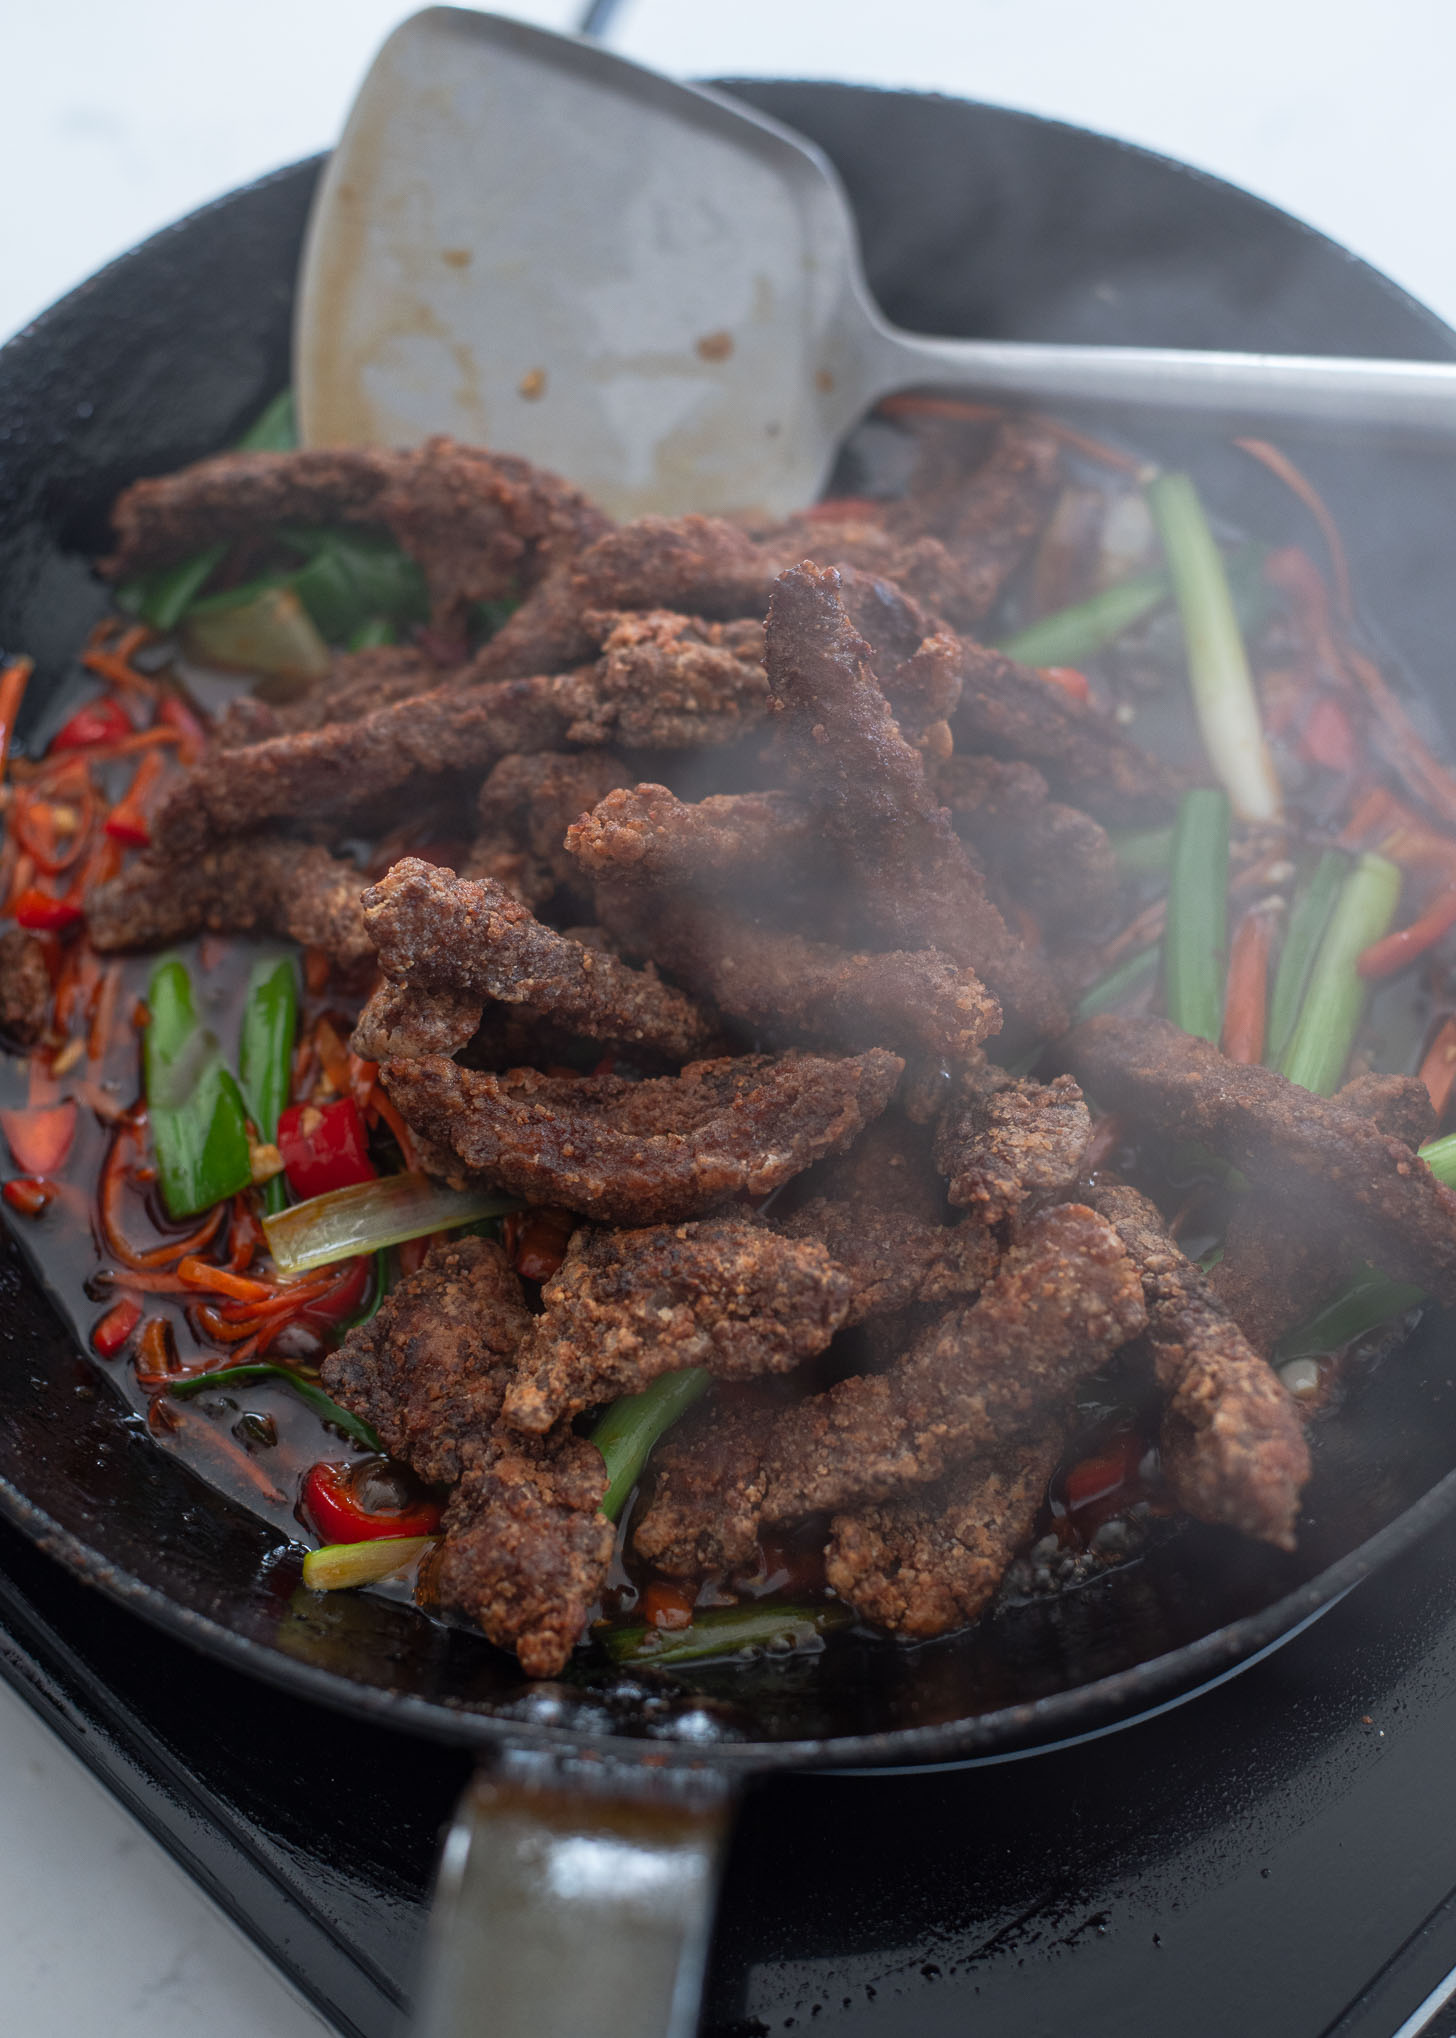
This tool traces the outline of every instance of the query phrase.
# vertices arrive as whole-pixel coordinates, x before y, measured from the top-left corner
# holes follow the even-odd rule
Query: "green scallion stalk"
[[[1336,849],[1324,852],[1312,876],[1293,905],[1275,979],[1268,1022],[1265,1059],[1268,1066],[1278,1067],[1293,1035],[1314,962],[1339,893],[1350,868],[1350,858]]]
[[[1355,968],[1360,953],[1388,931],[1399,901],[1402,876],[1397,866],[1375,853],[1362,855],[1343,883],[1315,957],[1295,1028],[1279,1065],[1284,1076],[1317,1094],[1328,1096],[1339,1086],[1365,1009],[1370,987]]]
[[[609,1481],[600,1508],[609,1520],[616,1521],[660,1436],[686,1413],[708,1388],[709,1376],[705,1369],[697,1368],[661,1376],[642,1392],[617,1399],[600,1419],[590,1435],[605,1461]]]
[[[752,1648],[781,1656],[821,1646],[825,1634],[851,1624],[853,1616],[843,1605],[803,1606],[772,1605],[761,1602],[697,1613],[690,1626],[676,1631],[640,1626],[607,1630],[601,1640],[615,1663],[648,1663],[666,1666],[735,1655]]]
[[[169,957],[157,963],[150,980],[143,1054],[147,1106],[162,1199],[171,1218],[195,1216],[251,1184],[252,1174],[246,1110],[236,1081],[225,1066],[216,1036],[199,1024],[187,970],[179,958]]]
[[[239,1073],[244,1097],[261,1141],[276,1144],[280,1114],[288,1103],[299,1005],[297,969],[293,957],[267,957],[255,963],[249,977],[240,1036]],[[274,1215],[286,1206],[287,1192],[281,1174],[262,1185],[264,1211]]]
[[[1111,832],[1109,837],[1119,868],[1128,875],[1145,876],[1162,875],[1168,868],[1171,860],[1174,830],[1168,826],[1150,829]]]
[[[354,1588],[382,1580],[416,1562],[434,1543],[434,1537],[387,1537],[324,1546],[306,1553],[302,1568],[303,1584],[312,1591],[325,1591]]]
[[[298,444],[293,388],[285,387],[268,404],[237,442],[237,451],[293,451]]]
[[[1129,577],[1076,604],[1045,617],[1004,640],[997,646],[1005,655],[1032,666],[1074,665],[1107,647],[1172,595],[1172,583],[1166,571],[1155,570]]]
[[[448,1230],[520,1209],[520,1200],[480,1191],[457,1191],[438,1186],[422,1173],[401,1173],[331,1191],[264,1218],[264,1229],[279,1272],[289,1276],[442,1230]]]
[[[358,651],[389,646],[397,642],[397,633],[393,625],[385,618],[378,616],[371,616],[357,625],[346,638],[346,650]]]
[[[373,533],[334,527],[316,529],[287,527],[279,530],[279,540],[308,562],[288,579],[323,636],[331,642],[347,642],[356,630],[374,618],[395,626],[426,621],[429,611],[428,587],[419,566],[390,539]]]
[[[1125,960],[1084,994],[1076,1009],[1076,1018],[1080,1021],[1119,1007],[1156,976],[1161,950],[1157,944]]]
[[[1182,621],[1194,707],[1206,753],[1241,820],[1272,822],[1282,813],[1282,795],[1264,737],[1250,670],[1224,563],[1191,479],[1183,474],[1160,474],[1148,487],[1149,504],[1163,544]]]
[[[1226,965],[1226,934],[1230,812],[1228,796],[1216,788],[1196,788],[1183,795],[1174,834],[1163,956],[1165,1015],[1184,1031],[1217,1045],[1222,1027]]]
[[[276,1379],[286,1383],[323,1418],[371,1451],[383,1449],[379,1437],[371,1426],[333,1400],[321,1386],[283,1365],[265,1361],[256,1361],[217,1369],[169,1384],[167,1392],[176,1398],[188,1399],[215,1388],[246,1384],[265,1379]]]

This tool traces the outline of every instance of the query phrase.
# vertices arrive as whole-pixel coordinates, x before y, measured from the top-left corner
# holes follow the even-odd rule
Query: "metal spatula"
[[[487,14],[440,6],[411,17],[384,44],[358,96],[315,203],[303,263],[296,336],[296,384],[305,443],[407,445],[439,430],[564,472],[616,514],[757,509],[780,514],[817,496],[843,435],[881,395],[909,385],[941,385],[1046,404],[1095,401],[1395,428],[1456,437],[1456,365],[927,338],[891,328],[867,292],[846,197],[825,158],[798,136],[720,94],[675,83],[588,43]]]

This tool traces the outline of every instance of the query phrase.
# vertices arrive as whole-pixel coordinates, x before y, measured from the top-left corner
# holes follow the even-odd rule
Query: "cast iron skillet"
[[[375,1595],[306,1596],[276,1534],[155,1445],[59,1314],[12,1238],[0,1254],[0,1508],[61,1561],[161,1625],[255,1673],[336,1706],[516,1758],[597,1765],[619,1797],[680,1770],[691,1783],[773,1765],[938,1763],[1032,1751],[1187,1694],[1273,1644],[1401,1552],[1456,1503],[1456,1406],[1445,1396],[1448,1340],[1436,1315],[1323,1432],[1298,1556],[1288,1558],[1209,1529],[1190,1528],[1140,1562],[1051,1604],[1014,1610],[967,1637],[906,1651],[836,1637],[820,1660],[701,1675],[690,1689],[599,1676],[532,1688],[484,1641]],[[1094,135],[988,106],[841,86],[753,81],[732,89],[821,144],[843,174],[859,219],[869,278],[888,315],[912,331],[1456,359],[1456,336],[1379,275],[1281,213],[1182,166]],[[0,648],[37,659],[30,711],[49,719],[80,680],[74,653],[107,603],[86,562],[106,545],[106,509],[121,485],[223,446],[287,379],[291,279],[317,164],[306,163],[238,192],[162,233],[79,288],[0,353]],[[1448,458],[1314,443],[1298,449],[1346,530],[1363,605],[1438,717],[1451,717]],[[1153,458],[1192,465],[1215,504],[1257,535],[1316,544],[1285,495],[1212,430],[1138,429]],[[711,1849],[702,1825],[670,1842],[687,1850],[667,1880],[686,1891]],[[673,1941],[680,2015],[705,1895]],[[498,1820],[527,1816],[496,1793],[492,1861],[510,1857]],[[605,1812],[614,1845],[648,1846],[644,1827],[627,1837]],[[563,1833],[581,1823],[568,1796],[554,1814]],[[579,1876],[568,1938],[582,1941]],[[552,1909],[538,1889],[532,1919]]]

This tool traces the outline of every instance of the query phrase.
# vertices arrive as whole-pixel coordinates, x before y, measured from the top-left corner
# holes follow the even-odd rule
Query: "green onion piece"
[[[1456,1134],[1451,1134],[1427,1144],[1419,1149],[1420,1156],[1426,1163],[1438,1180],[1447,1188],[1456,1189]]]
[[[1226,928],[1230,818],[1228,797],[1216,788],[1196,788],[1183,795],[1174,834],[1165,937],[1163,946],[1165,1010],[1168,1018],[1184,1031],[1217,1045],[1222,1030],[1226,959]]]
[[[428,589],[420,567],[390,539],[375,533],[344,528],[283,528],[278,531],[279,540],[308,562],[288,580],[325,638],[332,642],[345,642],[354,630],[374,617],[398,626],[425,621],[429,613]]]
[[[239,1074],[245,1100],[261,1141],[276,1144],[280,1116],[289,1099],[298,1010],[298,979],[292,957],[267,957],[255,963],[249,977],[239,1044]],[[275,1176],[262,1186],[264,1211],[274,1215],[286,1206],[287,1198],[283,1176]]]
[[[156,569],[119,586],[116,591],[117,605],[159,631],[171,631],[192,604],[227,552],[227,543],[220,543],[171,567]]]
[[[378,1313],[391,1285],[391,1257],[388,1249],[382,1247],[374,1254],[375,1262],[373,1283],[369,1300],[355,1316],[348,1320],[347,1328],[351,1329],[371,1322]]]
[[[397,640],[397,634],[392,624],[384,617],[372,616],[357,625],[347,637],[346,648],[351,652],[393,645]]]
[[[1423,1291],[1408,1284],[1403,1284],[1367,1267],[1313,1316],[1279,1342],[1275,1359],[1277,1365],[1338,1350],[1359,1336],[1403,1314],[1423,1299]]]
[[[643,1626],[609,1629],[600,1638],[614,1662],[670,1665],[738,1654],[752,1648],[783,1655],[821,1646],[825,1633],[850,1624],[853,1617],[843,1605],[805,1606],[776,1605],[760,1602],[698,1613],[689,1627],[674,1631]]]
[[[293,390],[286,386],[269,403],[237,442],[237,451],[284,451],[296,449],[298,442]]]
[[[316,1383],[284,1365],[266,1361],[254,1361],[217,1369],[180,1380],[168,1386],[167,1392],[177,1398],[188,1399],[217,1387],[246,1384],[263,1379],[277,1379],[286,1383],[323,1418],[369,1449],[378,1451],[383,1448],[373,1427],[337,1403]]]
[[[1120,869],[1131,875],[1146,876],[1159,875],[1166,871],[1171,861],[1174,830],[1168,827],[1133,831],[1112,831],[1109,837]]]
[[[1224,564],[1192,481],[1183,474],[1161,474],[1151,483],[1147,495],[1171,573],[1183,628],[1194,707],[1207,756],[1241,820],[1260,822],[1276,821],[1282,810],[1281,791],[1263,735],[1253,683]]]
[[[302,1572],[304,1585],[311,1590],[322,1592],[361,1586],[381,1580],[409,1566],[432,1547],[435,1539],[430,1537],[388,1537],[324,1546],[309,1552],[304,1558]]]
[[[186,967],[172,956],[157,963],[148,989],[148,1021],[144,1037],[144,1081],[160,1190],[170,1217],[194,1216],[251,1184],[252,1176],[246,1111],[237,1083],[224,1064],[216,1036],[199,1024]]]
[[[402,1173],[336,1190],[263,1218],[269,1246],[280,1272],[291,1275],[442,1230],[456,1229],[479,1219],[502,1215],[522,1207],[517,1199],[475,1190],[457,1191],[438,1186],[422,1173]]]
[[[1161,949],[1155,944],[1124,961],[1085,993],[1076,1008],[1076,1019],[1085,1020],[1103,1012],[1116,1009],[1156,975]]]
[[[1158,569],[1129,577],[1080,602],[1043,618],[997,644],[1004,655],[1033,666],[1074,665],[1107,647],[1172,594],[1172,583],[1167,572]]]
[[[1279,1066],[1283,1075],[1319,1095],[1329,1096],[1339,1086],[1364,1012],[1370,987],[1356,970],[1359,954],[1388,931],[1399,900],[1402,878],[1399,868],[1377,854],[1363,854],[1343,884],[1315,958],[1294,1032]]]
[[[1336,850],[1328,850],[1322,856],[1307,886],[1303,889],[1293,906],[1274,984],[1268,1022],[1265,1060],[1267,1065],[1278,1068],[1289,1045],[1312,970],[1329,918],[1350,866],[1350,858]]]
[[[297,593],[288,585],[256,583],[248,589],[231,590],[192,605],[182,626],[183,648],[198,660],[223,667],[251,671],[288,683],[290,691],[327,675],[331,662],[327,643]]]
[[[696,1368],[661,1376],[642,1392],[615,1400],[595,1426],[590,1438],[600,1451],[607,1467],[608,1485],[599,1510],[615,1522],[639,1477],[656,1442],[705,1392],[710,1380],[705,1369]]]

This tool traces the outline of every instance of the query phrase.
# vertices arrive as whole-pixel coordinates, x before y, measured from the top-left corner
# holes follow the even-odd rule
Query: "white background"
[[[945,90],[1068,118],[1181,156],[1255,190],[1345,241],[1456,323],[1456,124],[1450,110],[1456,11],[1448,0],[1223,0],[1197,7],[1170,0],[668,0],[625,0],[610,37],[618,49],[684,75],[827,76]],[[377,40],[413,8],[388,0],[82,0],[10,0],[0,10],[5,196],[0,202],[0,335],[8,334],[98,265],[168,220],[250,177],[329,145]],[[0,1954],[6,2026],[31,2038],[66,2038],[91,2027],[122,2038],[303,2038],[324,2028],[24,1707],[0,1687]],[[533,0],[501,10],[561,28],[576,20],[576,0]]]

